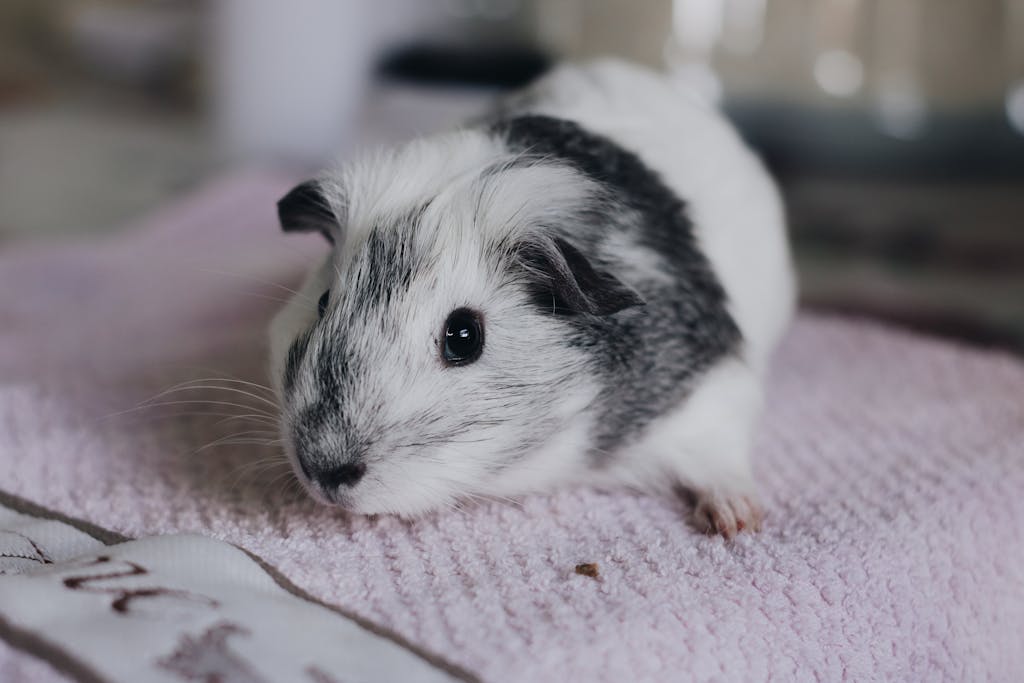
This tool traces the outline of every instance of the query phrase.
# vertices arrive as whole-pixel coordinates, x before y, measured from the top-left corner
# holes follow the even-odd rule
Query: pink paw
[[[693,522],[697,529],[707,534],[718,534],[728,539],[733,538],[737,533],[746,529],[756,532],[761,530],[763,513],[755,495],[751,493],[744,494],[719,491],[702,491],[697,493],[695,507],[693,513]]]

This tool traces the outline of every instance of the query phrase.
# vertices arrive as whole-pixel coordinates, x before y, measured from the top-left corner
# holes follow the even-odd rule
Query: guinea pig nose
[[[316,478],[319,484],[329,491],[336,489],[341,486],[353,486],[360,481],[366,472],[366,465],[357,461],[356,463],[347,463],[330,468],[325,469],[318,472]]]

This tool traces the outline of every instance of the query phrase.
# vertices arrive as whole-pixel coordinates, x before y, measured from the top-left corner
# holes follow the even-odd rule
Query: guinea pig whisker
[[[263,429],[251,429],[238,432],[224,438],[230,438],[248,436],[258,437],[259,436],[265,437],[269,439],[280,440],[282,439],[278,438],[278,434],[275,430]]]
[[[278,422],[262,415],[246,414],[240,414],[212,411],[191,411],[157,412],[155,409],[149,412],[141,412],[150,406],[143,406],[138,409],[139,413],[132,415],[121,415],[125,417],[132,417],[139,420],[165,420],[179,418],[204,417],[221,417],[226,418],[217,422],[214,426],[218,426],[232,420],[246,419],[251,420],[256,424],[271,426],[278,426]]]
[[[283,442],[275,430],[253,429],[241,431],[223,438],[240,438],[244,437],[255,438],[259,438],[269,442]]]
[[[282,451],[276,451],[265,457],[249,461],[247,461],[239,466],[239,468],[250,468],[261,465],[270,464],[290,467],[290,463],[285,455]]]
[[[513,505],[511,506],[522,508],[522,501],[510,497],[497,494],[481,494],[469,492],[461,494],[474,500],[490,502],[498,502]]]
[[[309,494],[299,480],[290,466],[276,476],[266,481],[265,486],[272,489],[280,486],[281,482],[284,482],[284,489],[281,493],[290,493],[293,501],[305,500],[309,498]]]
[[[315,304],[311,297],[291,288],[279,283],[243,273],[213,269],[201,268],[197,268],[198,271],[213,274],[237,278],[277,288],[284,291],[307,300],[310,304]]]
[[[224,387],[208,383],[202,384],[196,384],[197,380],[191,380],[191,381],[180,383],[158,393],[138,403],[136,407],[144,407],[148,405],[155,405],[157,400],[166,396],[183,391],[208,389],[209,390],[221,390],[228,393],[241,394],[248,396],[270,405],[278,412],[278,405],[269,399],[234,387]],[[266,409],[254,406],[242,406],[258,412],[269,414]]]
[[[191,387],[202,384],[211,384],[220,387],[216,383],[239,384],[249,388],[267,392],[272,398],[275,392],[268,386],[254,382],[249,381],[236,378],[212,377],[206,377],[204,378],[197,378],[181,382],[167,389],[167,391],[183,388]]]
[[[254,480],[264,477],[274,470],[288,466],[286,462],[273,462],[269,463],[261,463],[260,467],[237,468],[231,472],[232,478],[228,482],[228,486],[233,490],[245,482],[247,478]],[[279,480],[279,477],[274,478]]]
[[[223,445],[240,445],[244,443],[262,445],[272,445],[281,440],[277,439],[270,439],[266,437],[258,437],[262,432],[258,430],[248,430],[216,439],[193,451],[192,456],[208,449]]]
[[[276,392],[270,387],[266,385],[250,381],[238,379],[222,379],[213,381],[220,381],[235,384],[239,384],[250,388],[254,390],[258,390],[267,393],[271,399],[276,399]]]
[[[309,501],[309,495],[299,480],[295,477],[293,472],[289,469],[285,476],[289,477],[285,479],[286,484],[285,493],[291,493],[291,499],[289,502],[300,503]]]
[[[250,382],[228,372],[221,368],[193,365],[179,365],[175,364],[174,367],[176,371],[182,372],[186,371],[195,373],[196,372],[211,373],[211,377],[196,377],[188,381],[194,382],[199,381],[222,381],[239,382],[261,387],[273,393],[269,386],[256,383]]]
[[[456,501],[446,501],[441,502],[450,511],[464,515],[468,513],[465,508]]]
[[[277,403],[254,393],[232,387],[222,387],[210,384],[203,384],[188,386],[171,388],[159,393],[144,403],[150,403],[166,396],[189,391],[208,390],[215,390],[247,396],[259,401],[276,409],[280,409]]]
[[[257,429],[250,429],[252,430],[241,432],[225,437],[220,437],[225,440],[240,439],[244,438],[260,440],[263,443],[278,443],[282,442],[280,438],[274,438],[274,432],[267,432]]]
[[[271,441],[261,438],[236,438],[232,439],[218,440],[195,450],[192,454],[195,455],[205,450],[212,448],[244,445],[265,446],[271,446],[278,445]]]
[[[237,467],[233,470],[241,475],[246,474],[260,475],[280,468],[291,467],[285,458],[277,455],[245,463]]]
[[[223,419],[218,421],[214,426],[219,426],[235,420],[244,419],[250,419],[255,423],[263,425],[275,427],[279,430],[280,426],[279,421],[267,418],[261,415],[251,414],[234,415],[220,414],[218,415],[228,415]]]
[[[241,468],[233,472],[233,478],[227,482],[229,488],[233,491],[245,483],[247,476],[252,481],[256,480],[261,476],[275,468],[283,465],[287,465],[287,463],[276,462],[278,463],[271,463],[258,470],[252,469],[239,471]],[[274,488],[274,484],[281,480],[282,476],[278,475],[272,480],[263,485],[267,488]],[[291,474],[290,466],[281,473],[286,476]]]
[[[111,414],[107,417],[112,417],[148,409],[177,405],[210,405],[239,408],[254,411],[257,415],[276,420],[276,415],[261,410],[253,406],[239,403],[206,399],[191,399],[187,400],[162,401],[155,403],[148,403],[126,410]]]
[[[290,477],[292,478],[293,473],[289,470],[281,473],[266,482],[266,486],[269,488],[273,488],[281,482],[288,479]]]
[[[246,291],[243,294],[247,296],[276,302],[286,304],[292,303],[295,299],[288,299],[264,294],[256,292]],[[305,301],[299,301],[298,303],[308,310],[311,311],[317,311],[317,307],[312,304],[306,304]]]
[[[465,509],[461,506],[457,500],[451,500],[448,493],[430,485],[420,482],[421,486],[429,491],[433,495],[439,494],[443,496],[438,499],[439,504],[451,511],[465,515],[466,513]]]

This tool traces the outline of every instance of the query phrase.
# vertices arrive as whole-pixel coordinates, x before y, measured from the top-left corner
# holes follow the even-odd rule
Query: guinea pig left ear
[[[318,181],[310,180],[298,185],[277,202],[278,217],[282,228],[285,232],[306,232],[317,231],[323,234],[326,239],[333,244],[336,236],[341,231],[338,219],[327,200]]]
[[[533,239],[520,245],[517,251],[518,261],[527,273],[538,306],[557,314],[571,314],[584,313],[601,316],[609,315],[630,307],[644,305],[644,301],[633,289],[605,270],[596,267],[577,249],[565,240],[556,237]]]

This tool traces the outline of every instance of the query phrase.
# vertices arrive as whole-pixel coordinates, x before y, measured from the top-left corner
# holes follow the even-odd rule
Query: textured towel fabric
[[[227,540],[258,554],[315,597],[342,606],[491,681],[634,680],[786,680],[1017,681],[1024,675],[1024,369],[1013,357],[969,350],[857,321],[802,315],[778,354],[754,461],[768,513],[765,531],[730,542],[699,535],[686,526],[682,502],[625,492],[574,490],[507,503],[483,503],[411,521],[348,516],[305,501],[287,480],[259,470],[272,450],[247,444],[202,448],[219,437],[266,427],[258,419],[221,422],[227,414],[258,413],[265,403],[244,395],[206,389],[164,396],[159,402],[222,400],[257,410],[208,403],[174,404],[110,416],[186,379],[219,375],[262,381],[263,327],[284,291],[269,283],[289,283],[322,247],[317,238],[278,235],[272,203],[287,187],[287,179],[251,173],[225,180],[103,244],[14,248],[0,255],[0,489],[131,536],[192,531]],[[0,644],[0,675],[40,677],[46,667]],[[597,563],[598,578],[575,573],[579,563]]]
[[[77,664],[72,673],[122,683],[173,683],[182,679],[226,683],[270,683],[289,680],[320,683],[326,680],[422,683],[460,683],[470,676],[415,650],[413,645],[386,637],[336,609],[312,601],[236,546],[195,534],[159,535],[109,544],[62,520],[40,517],[15,509],[19,502],[0,494],[0,639],[12,635],[37,652],[41,642],[68,654]]]

